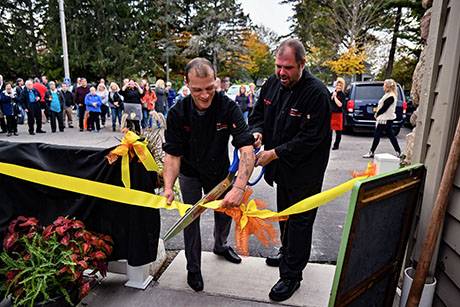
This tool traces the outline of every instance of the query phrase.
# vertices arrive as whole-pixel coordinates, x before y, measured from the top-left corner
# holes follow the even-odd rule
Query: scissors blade
[[[231,185],[233,183],[234,173],[229,173],[229,175],[216,186],[207,194],[188,210],[187,211],[184,216],[179,219],[167,232],[164,237],[164,242],[170,239],[182,231],[203,213],[207,208],[200,206],[203,204],[215,200],[221,196]]]

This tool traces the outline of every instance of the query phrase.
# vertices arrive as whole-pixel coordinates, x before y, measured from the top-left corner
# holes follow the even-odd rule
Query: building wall
[[[412,257],[416,261],[419,257],[442,175],[449,151],[451,142],[459,119],[460,97],[460,0],[436,0],[433,4],[429,38],[427,48],[427,65],[423,80],[421,100],[417,125],[416,140],[414,151],[414,161],[424,163],[427,168],[427,175],[419,222],[416,234],[416,242]],[[451,196],[437,250],[434,255],[430,272],[436,276],[438,280],[436,295],[433,306],[460,306],[460,181],[460,171],[457,170],[457,175]]]

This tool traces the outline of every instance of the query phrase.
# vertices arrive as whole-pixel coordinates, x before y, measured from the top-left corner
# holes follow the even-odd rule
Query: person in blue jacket
[[[96,94],[96,88],[93,86],[91,86],[90,91],[86,96],[85,98],[85,102],[86,108],[89,113],[88,124],[88,129],[86,130],[90,131],[95,130],[93,131],[99,132],[100,128],[100,122],[99,117],[101,112],[101,108],[102,102],[101,97]]]
[[[45,99],[49,111],[51,128],[52,133],[56,133],[56,122],[57,120],[59,131],[64,133],[64,98],[62,94],[57,90],[56,85],[54,81],[49,81],[49,89],[45,95]]]
[[[3,92],[0,92],[0,96],[1,110],[6,118],[7,132],[7,136],[13,135],[17,136],[17,115],[15,111],[17,105],[16,102],[16,96],[11,84],[7,83]]]

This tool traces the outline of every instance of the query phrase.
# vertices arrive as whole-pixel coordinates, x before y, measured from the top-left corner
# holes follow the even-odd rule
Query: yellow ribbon
[[[34,169],[7,163],[0,162],[0,173],[9,176],[35,183],[59,189],[86,195],[126,204],[157,209],[177,210],[182,217],[191,206],[174,200],[171,205],[167,205],[165,197],[146,192],[89,180],[51,172]],[[240,221],[240,225],[243,230],[246,225],[249,217],[255,217],[263,219],[274,217],[281,217],[294,214],[302,213],[320,206],[340,196],[353,188],[354,184],[358,181],[368,177],[369,176],[362,176],[350,180],[340,185],[307,198],[299,202],[280,212],[274,212],[268,209],[258,210],[254,200],[251,200],[247,205],[243,204],[239,207],[242,212],[242,217]],[[220,207],[221,200],[217,200],[201,205],[204,207],[215,210]]]
[[[113,157],[122,156],[121,169],[121,174],[123,183],[126,188],[130,188],[130,177],[129,160],[133,157],[135,153],[148,171],[152,171],[159,172],[159,168],[150,152],[147,147],[147,140],[139,141],[139,136],[132,131],[128,131],[123,138],[120,145],[118,146],[110,152],[109,162],[112,163],[117,159]]]

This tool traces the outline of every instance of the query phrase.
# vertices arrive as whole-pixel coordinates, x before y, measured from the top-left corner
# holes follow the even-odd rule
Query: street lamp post
[[[60,22],[61,30],[62,44],[63,52],[64,72],[64,80],[69,80],[70,82],[70,73],[69,69],[68,52],[67,44],[66,31],[65,19],[64,8],[64,0],[58,0],[59,6],[59,10]]]

